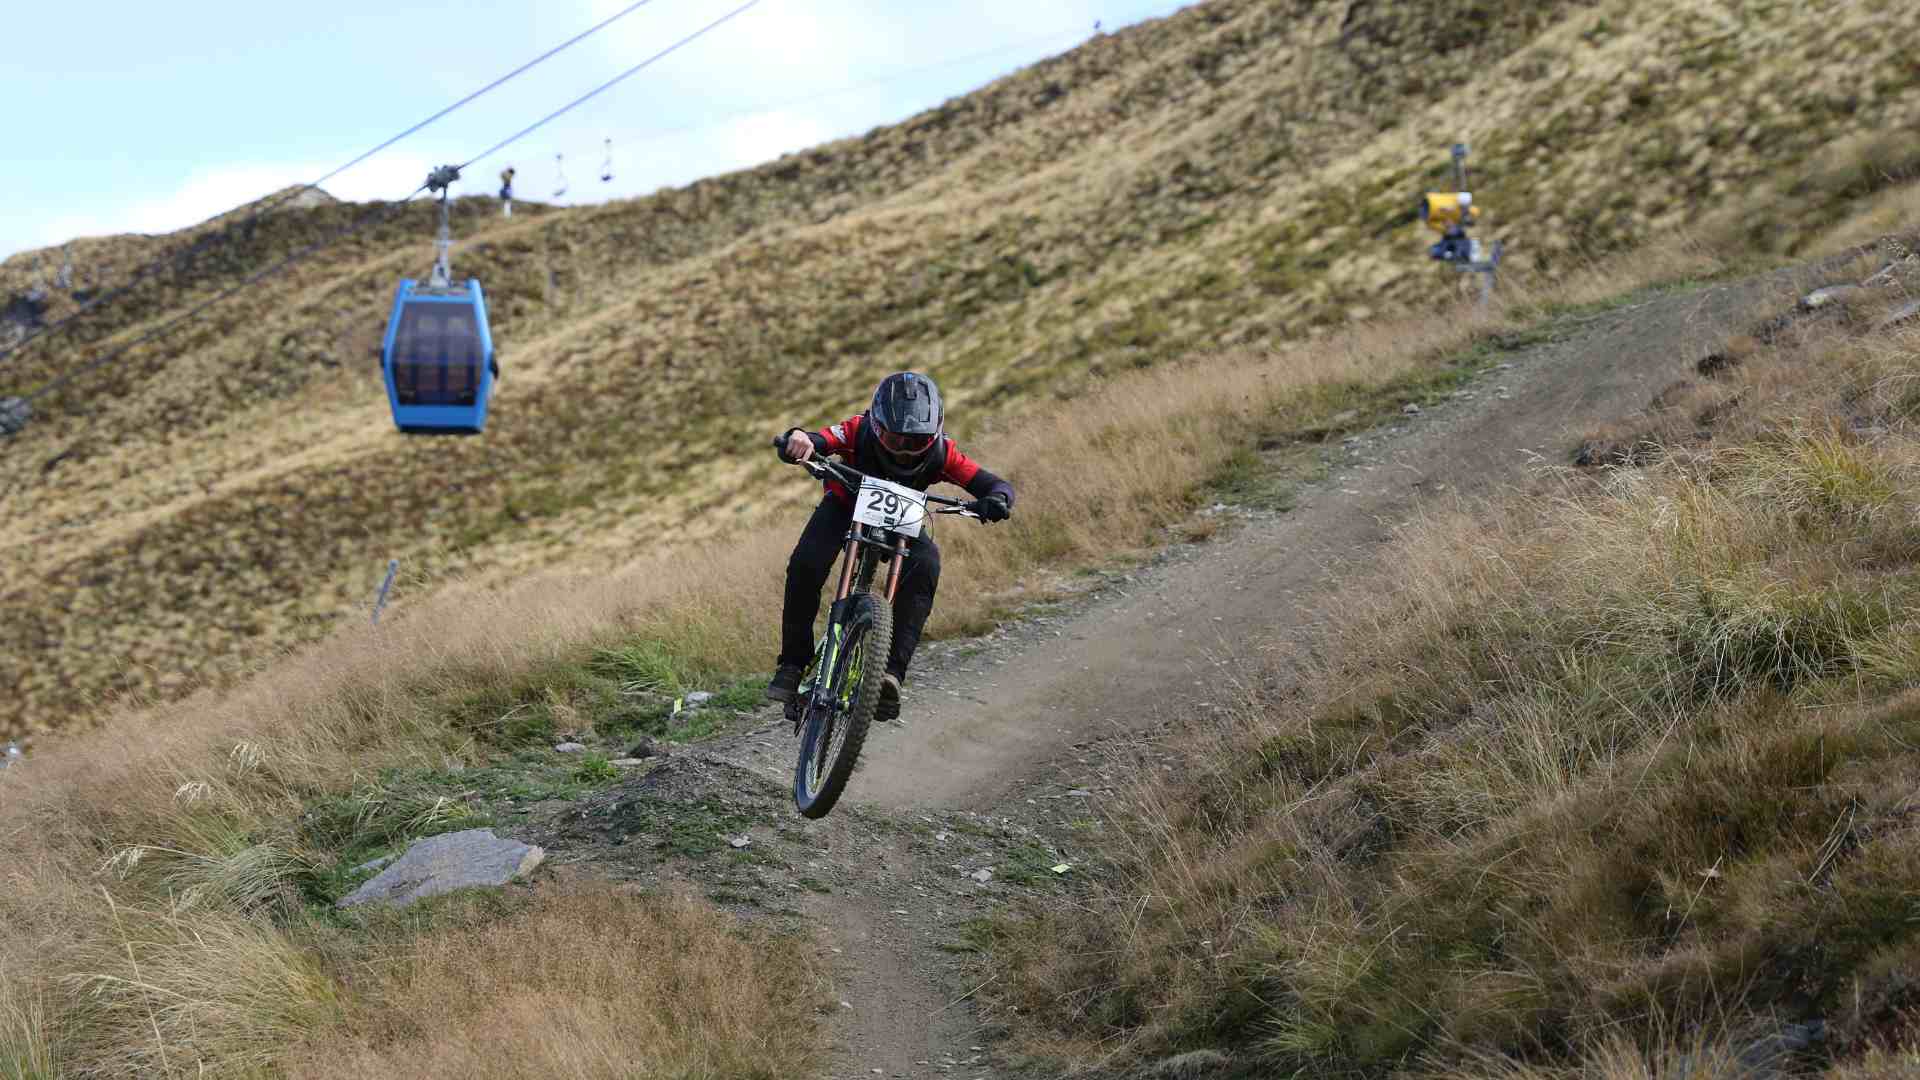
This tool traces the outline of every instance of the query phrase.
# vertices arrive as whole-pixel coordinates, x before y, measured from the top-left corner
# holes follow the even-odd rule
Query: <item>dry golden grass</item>
[[[740,926],[709,907],[681,899],[631,895],[608,883],[545,886],[531,899],[452,898],[404,915],[374,914],[369,923],[341,927],[300,917],[282,926],[227,910],[108,907],[101,913],[70,897],[66,918],[104,916],[100,924],[69,926],[56,969],[9,937],[0,989],[0,1075],[23,1078],[68,1075],[162,1077],[213,1075],[526,1077],[547,1076],[776,1077],[794,1075],[816,1060],[823,973],[812,943]],[[22,967],[44,977],[39,987],[18,978]]]
[[[0,724],[47,731],[96,717],[115,693],[180,697],[360,616],[387,559],[505,580],[557,566],[608,567],[667,536],[710,540],[786,489],[753,455],[762,427],[844,411],[887,369],[931,370],[967,416],[1008,415],[1119,370],[1321,336],[1371,315],[1431,309],[1453,284],[1427,264],[1412,199],[1445,173],[1444,145],[1461,135],[1475,143],[1475,184],[1517,271],[1567,272],[1582,252],[1608,253],[1703,224],[1775,252],[1800,250],[1874,189],[1883,139],[1856,147],[1868,170],[1849,174],[1830,149],[1849,136],[1907,131],[1920,109],[1907,57],[1920,45],[1920,19],[1897,3],[1489,3],[1468,23],[1399,4],[1331,4],[1303,15],[1269,1],[1213,0],[1167,19],[1106,36],[895,126],[644,200],[498,219],[485,198],[459,204],[457,266],[485,280],[507,371],[488,436],[457,443],[407,441],[389,432],[367,348],[384,317],[393,279],[430,261],[428,209],[413,207],[85,384],[84,392],[44,401],[40,419],[0,457],[8,513],[0,517],[0,684]],[[32,386],[95,346],[126,339],[228,280],[342,226],[365,208],[325,205],[279,212],[88,322],[83,333],[8,361],[7,378]],[[103,276],[183,237],[81,245]],[[0,292],[25,288],[31,258],[0,265]]]
[[[72,736],[0,784],[0,835],[21,855],[0,898],[0,920],[32,946],[0,953],[0,994],[43,1003],[34,1039],[67,1061],[192,1054],[217,1063],[284,1051],[291,1028],[321,1030],[368,992],[334,968],[299,968],[300,913],[366,834],[396,842],[455,823],[461,808],[389,786],[388,770],[478,765],[498,748],[549,736],[561,722],[577,728],[617,710],[621,692],[589,677],[604,650],[638,651],[653,669],[690,680],[761,668],[772,655],[771,617],[800,499],[815,497],[799,471],[784,471],[797,499],[772,528],[744,529],[736,542],[643,558],[618,575],[552,575],[500,590],[458,580],[425,589],[403,580],[397,606],[378,628],[356,626],[275,665],[237,690],[118,714],[99,730]],[[1533,287],[1517,277],[1503,306],[1463,309],[1437,329],[1424,321],[1362,325],[1320,342],[1121,375],[977,441],[982,457],[1020,483],[1020,513],[1007,526],[942,529],[946,574],[937,626],[949,631],[987,624],[1020,593],[1030,599],[1074,567],[1161,541],[1223,467],[1258,443],[1315,442],[1420,392],[1460,350],[1538,318],[1543,310],[1618,287],[1716,268],[1703,252],[1680,248]],[[216,1046],[177,1033],[213,1015],[250,1009],[251,1023],[228,1016]],[[59,977],[73,971],[114,971],[116,994],[88,995]],[[196,1004],[153,1033],[142,1010],[168,997]],[[234,1004],[199,987],[211,973],[243,967]],[[206,923],[222,950],[180,952],[173,937]],[[254,986],[281,987],[288,997],[262,1002],[246,996]],[[1179,453],[1130,454],[1140,444],[1181,449]],[[345,803],[353,820],[321,815]],[[171,961],[140,960],[146,949]]]
[[[320,795],[352,792],[388,766],[478,761],[496,714],[450,723],[447,703],[579,654],[583,642],[648,618],[600,583],[524,590],[515,596],[451,591],[374,633],[346,636],[220,702],[203,696],[77,739],[8,775],[0,790],[0,827],[10,858],[0,915],[10,932],[0,951],[0,986],[11,1008],[0,1059],[33,1054],[116,1075],[158,1075],[206,1066],[225,1073],[276,1060],[358,1000],[351,963],[315,966],[305,952],[302,908],[315,876],[331,860],[302,814]],[[723,928],[677,909],[619,900],[621,917],[604,928],[609,934],[677,932],[680,948],[731,956]],[[720,605],[686,578],[655,578],[644,600],[680,600],[689,649],[711,646],[692,625],[705,611],[714,626],[743,622],[737,605]],[[400,833],[432,831],[440,805],[368,807],[400,818]],[[360,963],[411,946],[404,936],[366,943]],[[624,1054],[653,1036],[652,1018],[628,1015],[640,1042],[616,1041]],[[705,1051],[718,1059],[757,1052],[752,1040],[735,1048],[717,1040]],[[799,964],[788,975],[807,978],[794,947],[780,947],[767,960]],[[614,1010],[582,989],[573,1005]],[[598,901],[584,894],[567,903],[588,908]]]
[[[1117,817],[1113,873],[1077,907],[1045,911],[1006,932],[999,953],[1006,999],[1034,1019],[1036,1043],[1071,1060],[1214,1045],[1278,1069],[1412,1075],[1730,1075],[1736,1057],[1789,1020],[1824,1019],[1829,1038],[1793,1064],[1849,1075],[1895,1072],[1914,1034],[1910,975],[1920,961],[1920,835],[1911,826],[1912,792],[1920,782],[1920,640],[1911,614],[1920,603],[1920,442],[1908,383],[1920,370],[1920,333],[1872,331],[1864,320],[1811,322],[1718,375],[1736,391],[1704,445],[1664,447],[1652,466],[1573,477],[1505,503],[1437,512],[1409,527],[1375,579],[1342,592],[1336,658],[1298,684],[1268,685],[1251,673],[1242,726],[1197,749],[1181,777],[1149,786]]]
[[[816,1030],[826,988],[816,958],[800,944],[744,928],[705,905],[683,900],[644,900],[600,886],[550,890],[506,918],[487,911],[469,911],[412,940],[403,956],[362,955],[368,983],[349,1022],[322,1030],[302,1048],[286,1074],[300,1078],[399,1076],[482,1080],[532,1077],[631,1078],[730,1078],[776,1080],[806,1074],[820,1052]]]

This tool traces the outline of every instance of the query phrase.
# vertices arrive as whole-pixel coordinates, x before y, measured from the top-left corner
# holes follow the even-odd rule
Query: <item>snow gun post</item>
[[[1481,301],[1485,301],[1492,293],[1504,246],[1497,240],[1489,247],[1468,232],[1478,222],[1480,214],[1469,188],[1466,167],[1467,145],[1456,142],[1451,151],[1454,168],[1454,190],[1450,192],[1428,192],[1418,210],[1420,219],[1441,236],[1429,249],[1430,258],[1454,267],[1458,272],[1479,274]]]

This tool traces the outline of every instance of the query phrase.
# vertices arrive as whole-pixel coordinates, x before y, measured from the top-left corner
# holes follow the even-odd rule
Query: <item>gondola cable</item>
[[[475,156],[456,168],[461,171],[509,146],[673,53],[758,5],[762,0],[748,0],[746,2],[620,73]]]
[[[380,205],[331,237],[323,238],[261,270],[141,336],[47,382],[35,390],[12,400],[29,405],[76,378],[99,368],[140,345],[157,338],[256,283],[396,212],[430,187],[424,183],[399,201]],[[456,180],[464,170],[532,133],[756,6],[761,0],[750,0],[643,60],[457,166],[444,166],[434,174],[444,176],[443,170],[452,169],[448,182]]]
[[[652,2],[648,0],[636,0],[625,8],[532,59],[309,183],[285,191],[256,207],[243,221],[233,222],[216,232],[210,232],[182,251],[152,261],[137,269],[126,283],[89,299],[73,312],[59,320],[31,332],[18,342],[0,351],[1,362],[38,339],[61,329],[102,304],[123,295],[157,270],[189,262],[219,240],[225,239],[238,231],[250,231],[260,216],[321,185],[414,134]]]
[[[869,79],[845,84],[803,97],[767,102],[686,125],[644,132],[635,139],[640,142],[650,142],[674,136],[711,130],[738,120],[772,115],[792,108],[921,77],[929,73],[966,65],[1043,43],[1084,35],[1086,31],[1079,26],[1031,36],[987,49],[927,64],[903,68]],[[1189,4],[1191,0],[1181,1],[1165,11],[1144,17],[1162,17]]]
[[[464,169],[539,128],[756,5],[760,0],[752,0],[581,96],[460,166],[441,166],[428,177],[428,187],[440,194],[440,222],[436,240],[437,261],[427,282],[403,278],[397,288],[381,350],[382,371],[395,426],[402,433],[417,435],[479,435],[486,429],[491,393],[500,373],[491,333],[484,290],[476,277],[454,284],[448,263],[451,247],[447,210],[449,190]],[[566,192],[563,168],[555,199]],[[556,169],[561,168],[564,158],[556,153]]]
[[[649,142],[673,136],[710,130],[736,120],[771,115],[783,110],[923,76],[927,73],[970,64],[1042,43],[1086,34],[1079,26],[1026,37],[984,50],[914,67],[898,69],[878,77],[843,85],[804,97],[765,103],[684,126],[647,132],[639,136],[638,141]],[[611,182],[613,171],[612,138],[603,139],[602,182]],[[1188,4],[1192,0],[1182,0],[1166,12],[1153,13],[1144,17],[1161,17]],[[504,201],[509,198],[508,189],[503,186],[500,198]]]

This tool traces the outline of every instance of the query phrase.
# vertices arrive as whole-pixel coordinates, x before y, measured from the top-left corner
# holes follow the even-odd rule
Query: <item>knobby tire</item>
[[[794,783],[795,806],[807,818],[823,818],[834,806],[848,782],[878,706],[880,690],[892,644],[892,606],[881,596],[865,592],[854,595],[845,620],[845,640],[834,672],[830,673],[829,700],[837,700],[851,671],[859,671],[858,685],[853,686],[848,708],[844,712],[809,704],[805,717]],[[843,727],[846,735],[836,751],[831,745],[833,730]],[[818,789],[809,785],[810,765],[817,765]],[[832,760],[816,762],[816,755],[832,753]]]

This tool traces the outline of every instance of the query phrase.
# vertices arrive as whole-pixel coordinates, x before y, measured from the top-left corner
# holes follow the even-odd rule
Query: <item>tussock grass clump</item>
[[[1708,447],[1665,448],[1652,465],[1564,477],[1527,499],[1436,512],[1406,528],[1374,581],[1343,593],[1335,658],[1292,687],[1251,682],[1238,729],[1200,752],[1186,776],[1146,788],[1117,820],[1116,871],[1079,905],[1004,927],[998,955],[1007,1000],[1036,1018],[1052,1051],[1075,1057],[1120,1042],[1150,1053],[1204,1046],[1238,1050],[1280,1070],[1427,1075],[1735,1075],[1770,1053],[1777,1065],[1859,1075],[1870,1059],[1892,1069],[1920,1031],[1911,972],[1920,968],[1920,841],[1911,796],[1920,780],[1920,528],[1920,443],[1889,387],[1920,372],[1920,338],[1835,328],[1786,341],[1725,376],[1744,397]]]
[[[728,917],[687,899],[647,900],[601,886],[550,889],[503,917],[477,902],[452,906],[431,931],[407,940],[405,954],[389,959],[356,947],[370,985],[345,1023],[322,1033],[305,1047],[287,1074],[303,1078],[394,1076],[464,1078],[690,1076],[779,1079],[803,1074],[817,1054],[816,1016],[825,1000],[822,977],[804,943],[736,927]]]

